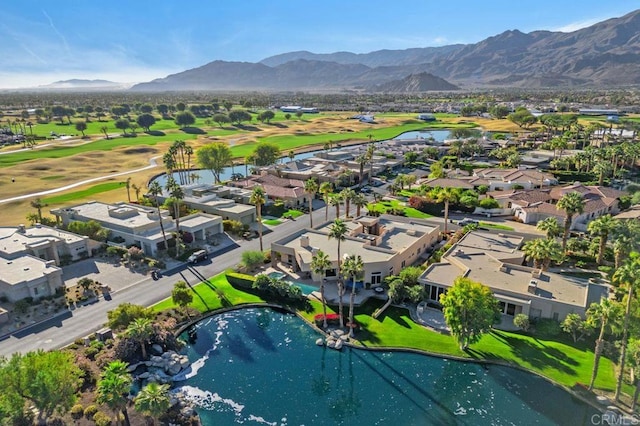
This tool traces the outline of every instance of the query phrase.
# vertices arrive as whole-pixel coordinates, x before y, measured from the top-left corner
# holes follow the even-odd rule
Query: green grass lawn
[[[282,217],[291,217],[295,219],[305,214],[302,211],[294,209],[289,209],[282,214]]]
[[[264,219],[262,222],[263,224],[271,226],[276,226],[282,223],[283,222],[279,219]]]
[[[490,222],[483,222],[481,221],[479,225],[481,227],[490,229],[503,230],[513,231],[515,229],[506,225],[503,225]]]
[[[362,326],[356,335],[359,344],[366,347],[388,347],[417,349],[434,354],[480,360],[491,360],[520,366],[540,374],[560,384],[571,387],[577,383],[588,384],[590,379],[593,359],[593,349],[591,344],[582,342],[575,344],[564,334],[556,337],[543,335],[533,336],[522,333],[500,331],[496,330],[484,336],[466,352],[461,351],[452,337],[429,330],[413,322],[406,309],[390,307],[376,320],[371,315],[382,302],[376,300],[367,303],[356,310],[356,321]],[[262,297],[236,289],[229,284],[223,273],[193,287],[196,295],[191,306],[202,313],[228,306],[249,303],[260,303],[265,301]],[[610,359],[602,357],[596,384],[597,389],[610,391],[616,386],[613,364]],[[322,304],[316,301],[310,301],[311,310],[298,312],[309,321],[313,321],[314,316],[322,312]],[[152,307],[155,312],[176,307],[170,298],[162,301]],[[336,313],[337,307],[327,307],[327,313]],[[224,293],[226,300],[221,300],[215,289]],[[633,391],[628,385],[624,389],[629,395]],[[348,301],[345,305],[345,315],[348,310]]]
[[[411,207],[408,207],[403,203],[397,200],[390,200],[376,203],[371,203],[367,205],[367,210],[370,212],[377,212],[383,214],[385,214],[394,210],[398,211],[402,211],[406,217],[415,218],[429,218],[434,216],[429,214],[428,214]]]
[[[89,197],[95,194],[123,188],[125,187],[125,181],[119,182],[109,182],[95,185],[84,190],[67,193],[42,199],[45,204],[57,204],[66,203],[75,200]]]

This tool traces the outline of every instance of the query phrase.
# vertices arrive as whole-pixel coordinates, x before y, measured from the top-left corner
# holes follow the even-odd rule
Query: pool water
[[[291,285],[294,285],[300,287],[304,296],[309,295],[313,292],[319,290],[319,288],[314,286],[288,280],[284,280]],[[271,278],[280,279],[284,279],[287,275],[281,272],[274,272],[269,272],[268,276]]]
[[[319,335],[297,316],[265,308],[253,308],[228,312],[207,318],[194,326],[193,339],[184,350],[193,364],[175,385],[196,405],[204,425],[258,424],[277,425],[432,425],[580,425],[587,424],[596,411],[561,389],[534,375],[507,367],[482,365],[402,352],[377,352],[345,348],[341,352],[316,346],[315,341]],[[182,337],[188,340],[186,332]]]

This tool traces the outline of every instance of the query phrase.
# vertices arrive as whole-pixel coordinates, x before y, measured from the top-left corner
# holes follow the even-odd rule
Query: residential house
[[[79,235],[52,227],[36,224],[35,226],[27,228],[23,225],[16,227],[0,227],[0,258],[11,260],[22,256],[29,255],[45,260],[53,260],[55,265],[60,265],[62,261],[72,261],[90,255],[91,248],[88,237]]]
[[[364,287],[377,286],[387,276],[397,274],[404,268],[413,264],[431,247],[439,240],[440,229],[418,219],[403,218],[395,216],[383,215],[379,217],[361,216],[346,223],[349,231],[345,240],[341,242],[341,255],[361,255],[364,264]],[[305,229],[271,244],[272,262],[274,266],[279,262],[292,271],[317,281],[324,279],[335,280],[337,273],[337,241],[328,238],[331,221],[315,229]],[[319,249],[328,255],[333,267],[323,276],[313,273],[311,269],[311,262],[314,255]]]
[[[155,256],[157,252],[164,244],[160,222],[162,221],[166,237],[170,240],[172,232],[176,232],[176,224],[166,210],[161,210],[159,216],[156,208],[121,202],[113,204],[94,201],[69,207],[52,210],[51,213],[65,225],[73,221],[80,221],[85,222],[93,220],[109,231],[111,242],[115,238],[121,239],[123,245],[135,245],[140,247],[147,256]],[[204,243],[207,239],[223,232],[222,225],[222,219],[218,216],[209,215],[204,213],[197,213],[180,218],[180,229],[187,234],[184,239]]]
[[[45,260],[29,255],[23,255],[13,259],[0,258],[0,296],[6,297],[8,301],[13,302],[29,297],[36,299],[43,297],[55,295],[56,289],[65,287],[62,278],[62,269],[56,266],[54,260]]]
[[[505,190],[512,189],[516,187],[520,187],[524,189],[532,189],[538,187],[557,185],[558,183],[557,179],[551,174],[532,169],[520,168],[511,168],[507,169],[499,168],[479,168],[473,170],[473,176],[481,178],[487,181],[490,191],[499,190]]]
[[[506,321],[512,321],[514,316],[521,313],[533,318],[549,318],[561,321],[570,313],[575,313],[583,317],[589,305],[609,296],[609,290],[606,286],[571,276],[548,272],[524,266],[524,254],[520,249],[524,238],[514,235],[499,234],[487,232],[475,231],[467,234],[443,255],[440,262],[430,265],[419,278],[419,282],[425,286],[427,299],[438,304],[441,296],[453,285],[456,278],[462,276],[481,283],[489,287],[499,301],[502,312],[506,317]]]

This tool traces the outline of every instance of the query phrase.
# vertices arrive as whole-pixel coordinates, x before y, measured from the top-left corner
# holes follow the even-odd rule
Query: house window
[[[559,314],[556,312],[554,312],[553,315],[553,319],[554,321],[558,321],[559,319]]]
[[[337,270],[335,269],[330,269],[326,271],[326,277],[335,277],[337,274]]]
[[[371,275],[371,283],[374,284],[379,284],[383,281],[382,280],[381,272],[373,272]]]
[[[403,260],[401,264],[401,267],[404,268],[406,263],[407,262]]]

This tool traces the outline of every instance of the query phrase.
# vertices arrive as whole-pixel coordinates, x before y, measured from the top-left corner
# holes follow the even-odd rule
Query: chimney
[[[308,247],[309,247],[309,237],[304,235],[300,237],[300,246],[305,248]]]
[[[537,281],[532,279],[529,283],[528,286],[528,293],[533,294],[535,295],[537,290]]]
[[[25,225],[24,224],[20,224],[18,227],[17,233],[18,232],[24,234],[26,231]]]
[[[531,274],[533,278],[540,278],[541,274],[541,269],[534,269]]]

